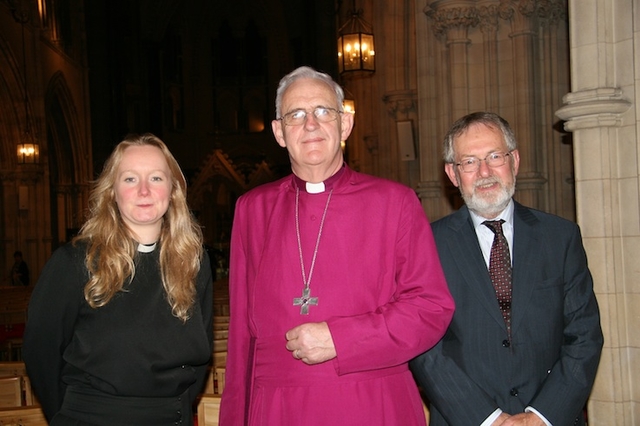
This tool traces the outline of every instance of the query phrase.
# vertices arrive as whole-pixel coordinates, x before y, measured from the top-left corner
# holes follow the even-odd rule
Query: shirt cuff
[[[479,425],[481,426],[491,426],[496,419],[501,415],[503,411],[499,408],[498,407],[491,415],[485,419],[486,420]],[[547,425],[550,426],[552,425]]]
[[[528,406],[525,408],[525,412],[532,412],[538,416],[544,422],[546,426],[553,426],[541,413],[534,408],[530,406]]]

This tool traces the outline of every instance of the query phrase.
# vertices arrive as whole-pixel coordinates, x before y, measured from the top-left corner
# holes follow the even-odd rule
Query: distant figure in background
[[[415,191],[401,184],[356,172],[345,165],[341,143],[351,132],[354,116],[343,111],[343,89],[326,74],[303,66],[281,79],[276,96],[276,118],[271,124],[277,142],[288,151],[293,174],[250,191],[238,200],[232,230],[230,274],[230,318],[225,388],[221,400],[220,426],[347,426],[358,425],[421,426],[426,423],[422,402],[407,362],[440,340],[451,318],[454,307],[441,268],[428,220]]]
[[[192,405],[203,386],[212,351],[213,327],[212,273],[209,260],[203,246],[201,230],[189,211],[186,200],[186,181],[175,159],[163,142],[153,135],[129,136],[117,146],[109,158],[90,195],[90,216],[73,242],[56,250],[46,265],[36,285],[30,302],[23,349],[28,375],[50,425],[148,426],[193,425]]]
[[[12,286],[28,286],[30,281],[29,276],[29,271],[28,267],[26,263],[23,259],[22,251],[15,251],[13,257],[14,255],[14,263],[11,269],[10,278]]]

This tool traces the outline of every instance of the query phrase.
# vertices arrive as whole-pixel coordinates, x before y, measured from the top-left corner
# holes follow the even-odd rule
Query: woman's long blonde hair
[[[105,163],[103,171],[95,182],[89,198],[89,217],[73,242],[84,242],[88,245],[85,260],[90,277],[84,289],[84,297],[91,307],[96,308],[106,305],[116,293],[122,290],[126,280],[131,281],[135,274],[135,258],[137,254],[138,243],[134,239],[131,232],[122,220],[115,198],[114,186],[123,154],[128,147],[149,145],[159,148],[163,153],[171,172],[172,187],[169,206],[164,216],[159,240],[162,283],[173,315],[185,322],[189,317],[196,298],[196,279],[203,256],[203,242],[202,231],[189,210],[186,198],[186,180],[176,160],[167,147],[160,139],[151,134],[129,136],[119,143]]]

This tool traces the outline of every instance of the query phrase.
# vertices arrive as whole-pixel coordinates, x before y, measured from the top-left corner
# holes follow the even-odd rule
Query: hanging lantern
[[[35,164],[39,163],[39,145],[32,143],[18,143],[17,146],[17,162],[20,164]]]
[[[349,20],[339,29],[338,48],[338,64],[340,73],[355,72],[360,71],[375,72],[375,59],[374,38],[371,25],[364,20],[361,16],[363,12],[360,8],[358,11],[352,11]]]

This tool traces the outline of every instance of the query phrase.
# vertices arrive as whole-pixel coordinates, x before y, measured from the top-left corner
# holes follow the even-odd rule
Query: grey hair
[[[443,150],[443,156],[444,162],[450,164],[455,162],[455,154],[453,146],[455,139],[465,132],[472,126],[476,124],[482,124],[490,128],[496,129],[500,131],[510,153],[517,148],[517,142],[514,133],[509,124],[506,120],[497,114],[489,112],[474,112],[459,119],[452,125],[444,139]]]
[[[333,80],[328,74],[319,71],[307,66],[301,66],[285,76],[280,80],[276,95],[275,108],[276,106],[276,118],[280,118],[281,114],[282,100],[285,92],[291,84],[300,79],[314,79],[319,80],[327,84],[335,92],[339,111],[343,111],[344,92],[340,85]]]

